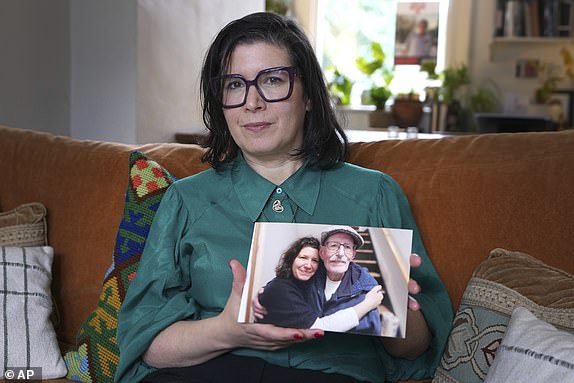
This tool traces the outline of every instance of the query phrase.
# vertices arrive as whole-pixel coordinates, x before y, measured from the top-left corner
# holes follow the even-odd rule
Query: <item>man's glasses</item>
[[[292,94],[294,78],[297,74],[296,67],[274,67],[260,71],[253,80],[247,80],[239,74],[232,74],[216,77],[211,80],[211,86],[213,91],[220,100],[224,108],[233,108],[243,106],[246,102],[249,89],[252,85],[256,88],[261,97],[267,102],[278,102],[288,99]]]
[[[345,254],[352,254],[355,249],[355,245],[354,244],[346,243],[341,243],[332,241],[328,241],[325,245],[328,251],[333,252],[333,253],[338,251],[339,250],[341,246],[343,246]]]

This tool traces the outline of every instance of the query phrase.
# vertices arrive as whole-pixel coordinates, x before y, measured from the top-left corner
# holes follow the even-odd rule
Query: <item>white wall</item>
[[[69,49],[68,0],[37,1],[33,0],[0,0],[0,124],[56,133],[67,136],[70,132],[69,123]]]
[[[218,30],[229,21],[246,14],[264,9],[264,0],[244,0],[240,2],[225,0],[49,0],[0,0],[0,124],[50,132],[80,138],[132,143],[141,143],[173,141],[175,132],[198,132],[203,130],[198,97],[198,81],[201,64],[206,48]]]
[[[469,65],[469,42],[472,36],[471,26],[474,19],[472,12],[472,7],[473,3],[479,3],[475,0],[449,0],[447,27],[448,32],[445,37],[445,67],[464,65]],[[492,0],[482,0],[482,3],[485,3]]]
[[[190,0],[138,0],[138,34],[137,127],[137,142],[173,141],[176,132],[200,132],[204,131],[199,100],[199,82],[201,67],[206,50],[218,31],[230,21],[243,15],[264,9],[264,0],[245,0],[231,4],[229,0],[194,1]]]
[[[134,143],[165,142],[173,141],[176,132],[202,132],[203,126],[199,102],[199,75],[204,54],[211,40],[222,26],[233,19],[264,8],[263,0],[247,0],[230,7],[229,1],[169,0],[107,0],[94,2],[90,0],[71,1],[72,75],[72,137]]]
[[[71,64],[70,79],[71,98],[70,103],[70,135],[76,138],[102,140],[129,143],[135,143],[137,135],[136,117],[137,61],[137,5],[135,1],[127,0],[122,1],[110,0],[72,0],[70,4],[70,33],[71,49],[70,60]]]

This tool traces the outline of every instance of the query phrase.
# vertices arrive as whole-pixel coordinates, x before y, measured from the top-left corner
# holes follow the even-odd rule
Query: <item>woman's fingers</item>
[[[418,311],[420,310],[420,306],[417,300],[409,295],[408,298],[408,308],[413,311]]]
[[[252,308],[254,316],[257,320],[262,320],[267,315],[267,311],[265,307],[260,303],[259,299],[259,295],[263,293],[264,289],[262,288],[261,288],[252,300]]]
[[[421,289],[419,284],[413,279],[410,279],[408,283],[408,293],[411,294],[415,295],[419,293],[420,293]]]
[[[408,308],[413,311],[420,311],[420,306],[416,299],[411,296],[420,293],[421,288],[417,281],[411,278],[408,283],[408,294],[409,292],[408,301]],[[421,257],[416,254],[411,254],[410,259],[410,265],[412,268],[416,268],[420,267],[423,261]]]
[[[410,279],[408,283],[408,290],[409,294],[418,294],[421,290],[420,286],[416,280],[412,279]],[[420,267],[423,261],[421,257],[416,254],[412,253],[410,257],[410,264],[411,268],[416,268]]]
[[[228,262],[233,274],[233,281],[232,290],[224,310],[227,323],[235,328],[234,334],[238,347],[246,347],[267,350],[274,350],[286,347],[292,344],[316,338],[324,335],[323,330],[309,329],[302,329],[284,328],[277,326],[267,324],[247,323],[238,323],[237,319],[241,298],[246,277],[246,272],[243,266],[237,260],[233,260]]]
[[[309,329],[300,329],[284,328],[267,324],[245,324],[242,325],[244,333],[247,342],[246,346],[257,349],[274,350],[286,347],[291,345],[323,336],[324,334],[323,330]]]
[[[411,268],[412,267],[419,267],[422,263],[423,262],[421,257],[418,254],[412,253],[409,260]]]
[[[383,290],[381,285],[376,285],[365,295],[365,299],[369,304],[371,307],[375,308],[381,303],[384,297],[384,290]]]
[[[238,295],[241,297],[246,278],[246,271],[239,261],[235,260],[229,261],[229,267],[232,269],[233,277],[232,294]]]

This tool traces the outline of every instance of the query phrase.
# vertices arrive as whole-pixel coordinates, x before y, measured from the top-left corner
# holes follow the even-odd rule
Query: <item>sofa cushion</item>
[[[485,379],[485,383],[499,383],[512,381],[534,383],[541,382],[574,382],[574,334],[562,331],[548,323],[538,319],[527,309],[523,307],[517,307],[513,312],[505,335],[496,353],[496,357]]]
[[[0,247],[1,263],[0,279],[2,306],[0,319],[2,331],[0,331],[0,373],[4,376],[10,370],[27,366],[41,369],[41,378],[50,379],[66,376],[66,367],[61,355],[56,336],[50,317],[52,310],[51,286],[52,276],[53,248],[46,247]]]
[[[0,245],[5,246],[44,246],[48,245],[46,223],[46,208],[40,203],[34,202],[21,205],[9,211],[0,213]]]
[[[467,383],[482,382],[486,376],[507,328],[512,312],[516,306],[522,306],[533,312],[538,317],[558,327],[574,332],[574,276],[559,269],[552,267],[525,253],[508,251],[503,249],[496,249],[491,252],[489,257],[476,268],[463,294],[459,308],[454,320],[448,342],[433,382],[462,382]]]
[[[88,317],[81,327],[77,336],[77,348],[65,354],[64,358],[68,368],[68,379],[85,382],[112,382],[119,359],[119,351],[116,341],[117,316],[128,287],[135,274],[155,213],[166,190],[173,181],[173,176],[164,168],[141,152],[135,150],[129,157],[129,177],[122,217],[118,230],[111,264],[104,278],[101,293],[95,309]]]

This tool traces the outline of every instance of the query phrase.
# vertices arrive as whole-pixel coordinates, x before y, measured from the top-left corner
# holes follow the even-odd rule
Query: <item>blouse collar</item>
[[[239,153],[231,167],[231,178],[234,189],[243,208],[254,223],[257,220],[268,201],[272,193],[279,188],[300,208],[304,210],[307,214],[312,215],[315,209],[320,190],[321,170],[315,168],[309,167],[307,161],[292,175],[280,185],[276,185],[258,174],[248,165],[241,153]]]

